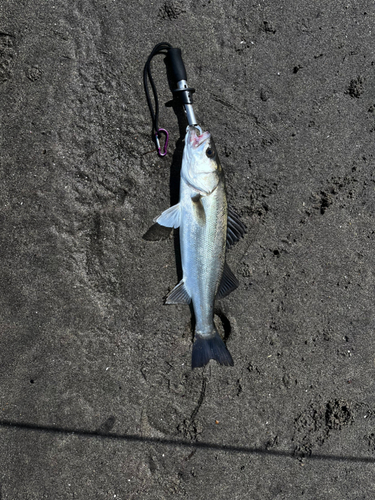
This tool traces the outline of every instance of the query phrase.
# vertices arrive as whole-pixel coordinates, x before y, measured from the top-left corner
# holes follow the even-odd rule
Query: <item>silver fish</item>
[[[181,172],[180,191],[180,202],[168,209],[153,221],[163,226],[179,228],[183,277],[179,284],[171,291],[166,300],[167,304],[192,303],[196,320],[194,341],[192,355],[192,368],[205,366],[211,358],[223,365],[233,366],[233,360],[223,341],[218,333],[213,320],[215,299],[221,299],[237,288],[239,283],[225,261],[226,248],[241,238],[245,231],[245,227],[234,211],[228,208],[225,190],[224,175],[211,134],[207,131],[202,133],[200,128],[189,126],[186,133]]]

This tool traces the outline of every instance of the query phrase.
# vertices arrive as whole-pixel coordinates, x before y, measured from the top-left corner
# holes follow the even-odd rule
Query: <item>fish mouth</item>
[[[190,145],[196,149],[197,149],[208,140],[211,136],[210,132],[206,131],[198,135],[198,133],[200,130],[195,127],[191,126],[192,127],[188,127],[188,134],[187,141]]]
[[[195,146],[197,147],[197,148],[207,141],[208,139],[209,141],[210,135],[209,135]],[[207,133],[209,132],[204,132]]]

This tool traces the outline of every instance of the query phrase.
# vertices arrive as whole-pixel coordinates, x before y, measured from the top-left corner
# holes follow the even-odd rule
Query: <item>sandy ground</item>
[[[375,9],[373,1],[307,1],[165,0],[129,2],[117,0],[41,1],[2,0],[0,7],[1,204],[0,339],[0,500],[78,499],[157,500],[175,498],[310,500],[374,499],[375,495],[374,295]],[[204,369],[191,370],[191,313],[187,306],[164,306],[163,298],[179,280],[173,236],[158,242],[142,239],[155,217],[176,201],[184,124],[165,103],[171,99],[162,55],[155,58],[152,65],[161,103],[160,125],[170,131],[170,154],[162,160],[152,153],[151,122],[142,85],[143,66],[153,46],[162,40],[182,49],[190,85],[196,88],[194,108],[199,121],[213,133],[226,175],[228,198],[249,228],[246,237],[229,252],[228,262],[240,281],[239,289],[217,304],[217,316],[236,366],[229,369],[212,362]]]

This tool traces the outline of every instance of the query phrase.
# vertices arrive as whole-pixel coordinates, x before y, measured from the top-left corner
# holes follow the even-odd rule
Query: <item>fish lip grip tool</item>
[[[166,129],[160,128],[158,124],[159,110],[158,98],[156,88],[151,73],[151,61],[154,56],[158,54],[162,54],[166,55],[166,64],[169,70],[170,79],[171,79],[176,88],[172,90],[174,97],[178,99],[182,105],[186,115],[189,126],[197,126],[197,122],[192,105],[193,101],[192,96],[196,89],[188,87],[186,70],[182,58],[181,49],[172,47],[168,42],[161,42],[154,47],[144,67],[144,85],[146,96],[152,119],[153,127],[153,137],[156,144],[158,154],[162,157],[167,154],[167,150],[169,135]],[[153,94],[155,105],[155,112],[151,99],[148,85],[148,81],[150,82]],[[160,139],[162,135],[165,135],[164,147],[161,146]]]
[[[184,108],[189,125],[193,126],[197,125],[197,122],[192,105],[193,101],[192,95],[196,89],[188,87],[186,70],[182,58],[181,49],[177,48],[169,48],[166,61],[171,70],[173,78],[177,88],[172,91],[174,95],[180,100]]]

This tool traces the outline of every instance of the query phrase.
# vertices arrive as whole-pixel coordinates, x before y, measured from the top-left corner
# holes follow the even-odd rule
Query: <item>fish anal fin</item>
[[[162,226],[173,228],[179,228],[181,220],[181,215],[180,204],[170,207],[166,210],[158,217],[154,219],[154,222]]]
[[[221,280],[216,297],[217,299],[221,299],[225,297],[238,287],[239,283],[238,279],[236,278],[226,262],[225,263],[223,273]]]
[[[168,295],[166,299],[165,304],[190,304],[191,300],[191,298],[186,288],[184,283],[182,279],[176,286]]]

